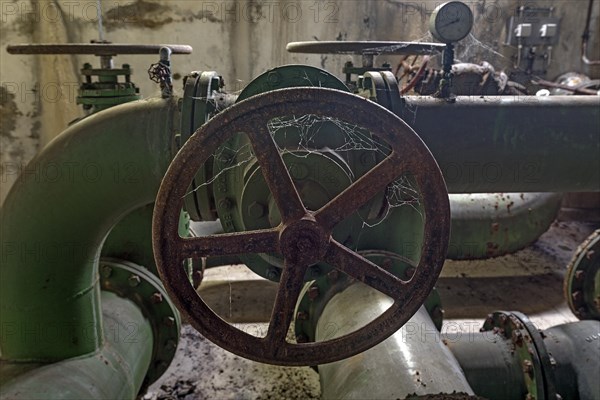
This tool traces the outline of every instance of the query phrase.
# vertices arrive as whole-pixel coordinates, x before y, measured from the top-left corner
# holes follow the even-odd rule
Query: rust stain
[[[17,117],[23,115],[19,110],[15,100],[15,94],[11,93],[4,87],[0,85],[0,136],[9,137],[13,137],[11,133],[15,130]]]
[[[199,20],[214,23],[223,23],[222,19],[218,18],[219,10],[212,11],[212,7],[207,7],[195,13],[185,12],[173,7],[157,2],[142,0],[138,0],[127,5],[122,6],[118,5],[105,12],[105,26],[108,31],[120,28],[131,27],[157,29],[165,25],[178,22],[185,22],[190,23]]]

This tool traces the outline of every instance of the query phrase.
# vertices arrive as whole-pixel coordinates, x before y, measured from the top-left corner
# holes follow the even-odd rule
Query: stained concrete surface
[[[437,285],[445,311],[444,332],[478,332],[487,314],[495,310],[524,311],[540,329],[577,320],[564,301],[562,290],[564,271],[578,245],[600,225],[596,223],[566,222],[554,222],[550,230],[531,246],[514,254],[490,260],[470,261],[447,261]],[[312,368],[277,367],[246,360],[217,347],[199,334],[190,325],[184,325],[177,354],[166,374],[151,386],[143,398],[147,400],[186,399],[311,399],[320,397],[319,376]],[[273,302],[273,284],[265,282],[241,265],[207,270],[206,280],[229,282],[224,293],[210,295],[206,292],[206,300],[221,306],[232,320],[238,320],[246,313],[244,304],[255,304],[262,300],[266,305]],[[267,319],[269,306],[249,307],[255,311],[251,319]],[[267,324],[254,322],[244,325],[249,328],[265,331]],[[259,287],[256,291],[249,291],[252,286]],[[242,301],[242,294],[251,298]]]

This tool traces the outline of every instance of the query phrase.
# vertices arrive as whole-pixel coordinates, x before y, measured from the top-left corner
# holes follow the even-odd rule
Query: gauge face
[[[473,25],[473,15],[469,7],[464,3],[457,1],[451,1],[438,6],[434,11],[430,20],[430,30],[434,38],[444,43],[451,43],[459,41],[468,35]]]

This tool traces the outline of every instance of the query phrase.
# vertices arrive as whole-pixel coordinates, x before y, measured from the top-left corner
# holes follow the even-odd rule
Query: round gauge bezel
[[[473,26],[474,20],[473,14],[468,5],[459,1],[452,1],[440,5],[433,12],[430,19],[430,31],[434,38],[439,41],[445,43],[452,43],[457,42],[465,38],[471,31]],[[462,9],[457,16],[456,22],[464,25],[468,23],[469,27],[467,31],[459,37],[447,37],[444,32],[440,32],[440,28],[439,24],[442,22],[447,22],[444,20],[449,18],[443,14],[450,12],[449,11],[449,7],[458,7],[462,7]],[[446,26],[442,26],[443,29]]]

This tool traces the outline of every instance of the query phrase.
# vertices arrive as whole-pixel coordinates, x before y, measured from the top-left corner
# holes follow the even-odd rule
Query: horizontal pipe
[[[150,99],[126,104],[94,114],[73,125],[56,138],[21,171],[20,177],[11,189],[0,212],[0,325],[2,329],[0,344],[2,359],[11,360],[51,362],[96,352],[102,340],[98,277],[98,259],[101,245],[112,226],[131,210],[153,201],[172,156],[171,146],[176,107],[175,100]]]
[[[586,320],[561,325],[550,328],[544,331],[544,343],[549,354],[551,354],[555,362],[554,369],[557,390],[563,399],[574,398],[600,400],[600,386],[599,382],[600,372],[600,321]]]
[[[491,97],[459,96],[453,104],[442,99],[423,97],[403,97],[404,103],[400,115],[417,133],[431,150],[443,173],[450,193],[537,192],[563,192],[600,191],[600,96],[505,96]]]
[[[507,340],[498,333],[494,332],[479,333],[470,332],[465,334],[448,333],[443,335],[444,341],[456,358],[464,371],[466,378],[476,394],[486,398],[499,400],[524,399],[527,394],[527,389],[521,363],[511,341]]]
[[[548,229],[555,219],[561,204],[562,194],[552,193],[496,193],[492,194],[450,194],[451,222],[451,232],[448,253],[447,257],[451,259],[479,259],[499,256],[520,250],[533,242]]]
[[[551,360],[549,365],[541,363],[541,373],[536,379],[541,380],[543,375],[547,391],[550,386],[562,399],[600,399],[600,386],[597,381],[600,374],[600,321],[586,320],[556,326],[540,332],[541,342],[535,342],[536,353],[533,357],[546,358]],[[527,391],[523,363],[520,359],[511,338],[502,337],[503,333],[497,330],[473,333],[462,335],[445,334],[443,339],[460,364],[468,381],[477,394],[492,400],[519,400],[525,398]]]
[[[385,399],[403,399],[410,395],[419,396],[444,393],[449,395],[443,398],[452,398],[453,393],[474,394],[463,374],[459,364],[442,342],[440,335],[424,307],[422,307],[402,328],[380,344],[358,355],[333,363],[318,365],[323,399],[364,399],[368,398]],[[321,341],[338,337],[351,332],[365,325],[385,311],[393,303],[390,298],[375,290],[361,283],[355,283],[332,298],[324,308],[316,327],[316,340]]]
[[[138,394],[151,361],[153,345],[152,329],[149,322],[135,303],[109,292],[101,292],[104,333],[104,343],[100,350],[90,355],[74,358],[43,366],[19,376],[2,386],[0,390],[0,397],[8,399],[44,399],[65,400],[94,399],[134,399]],[[3,364],[5,368],[10,369],[11,365]]]

